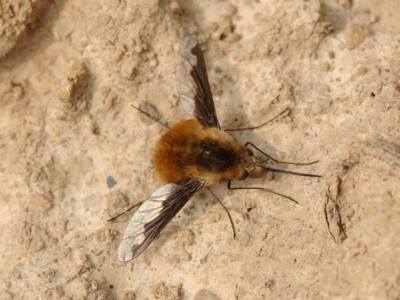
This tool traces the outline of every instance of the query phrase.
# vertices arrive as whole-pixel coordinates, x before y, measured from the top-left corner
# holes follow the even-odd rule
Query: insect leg
[[[169,129],[169,126],[167,124],[160,121],[152,116],[147,112],[143,110],[138,107],[137,107],[132,104],[131,103],[131,107],[133,107],[133,108],[147,116],[149,118],[166,128]]]
[[[282,111],[276,115],[272,118],[265,122],[259,125],[255,126],[246,127],[242,128],[228,129],[224,129],[224,131],[242,131],[258,129],[272,122],[279,117],[285,114],[289,114],[290,112],[290,108],[287,107]]]
[[[298,201],[297,201],[291,197],[274,191],[270,189],[261,187],[232,187],[231,184],[231,180],[229,180],[227,186],[228,189],[233,190],[260,190],[272,193],[273,194],[280,196],[293,202],[297,204],[299,204]]]
[[[319,162],[319,160],[316,160],[311,162],[301,163],[284,161],[276,159],[270,155],[263,151],[252,143],[252,142],[249,141],[245,143],[244,147],[246,147],[249,145],[271,160],[277,163],[287,164],[298,165],[310,165],[315,164]]]
[[[123,211],[115,216],[110,218],[110,219],[107,220],[107,222],[111,222],[123,215],[127,213],[133,209],[141,205],[144,201],[141,201],[141,202],[134,204]]]
[[[233,219],[228,209],[223,203],[215,194],[211,189],[207,187],[207,189],[215,199],[219,202],[226,212],[229,218],[231,225],[233,233],[233,239],[237,239],[236,229],[235,228],[234,224]]]

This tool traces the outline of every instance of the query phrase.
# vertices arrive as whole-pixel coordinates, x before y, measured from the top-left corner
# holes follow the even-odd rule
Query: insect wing
[[[197,190],[198,190],[205,184],[195,181],[191,181],[185,184],[179,185],[172,183],[165,185],[153,193],[148,200],[143,203],[132,217],[127,227],[119,247],[119,260],[126,262],[132,260],[142,253],[150,244],[160,232],[187,202]]]
[[[186,36],[182,41],[177,66],[177,87],[181,104],[188,113],[198,119],[201,124],[206,127],[215,127],[220,129],[220,127],[216,113],[206,69],[204,57],[201,49],[197,42],[190,37]]]

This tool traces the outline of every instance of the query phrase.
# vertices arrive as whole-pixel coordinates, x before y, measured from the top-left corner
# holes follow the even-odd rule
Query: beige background
[[[294,0],[171,1],[165,0],[97,0],[87,1],[3,0],[0,4],[0,230],[0,294],[2,299],[400,299],[400,21],[400,2],[396,0]],[[250,140],[281,159],[301,161],[320,159],[319,165],[286,168],[324,174],[321,180],[281,175],[245,183],[263,185],[296,198],[301,204],[297,205],[267,193],[229,191],[222,185],[214,189],[234,216],[239,238],[234,242],[228,219],[222,208],[206,193],[199,193],[169,225],[144,254],[132,263],[123,264],[118,261],[116,251],[127,217],[108,225],[105,220],[131,203],[142,200],[161,185],[152,167],[151,150],[164,128],[131,108],[131,104],[154,106],[152,114],[171,124],[185,117],[178,104],[174,78],[177,42],[183,32],[196,36],[204,48],[219,118],[225,128],[259,124],[289,106],[291,115],[257,131],[234,134],[241,143]],[[110,190],[106,183],[107,176],[113,176],[118,183]]]

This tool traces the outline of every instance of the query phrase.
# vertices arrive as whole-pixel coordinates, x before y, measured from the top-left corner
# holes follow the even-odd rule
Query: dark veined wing
[[[126,262],[132,260],[142,253],[151,243],[155,238],[168,223],[188,201],[193,195],[197,191],[205,185],[197,181],[190,181],[181,185],[170,183],[165,185],[153,193],[148,200],[143,203],[135,213],[131,219],[127,227],[122,240],[119,246],[119,260]]]
[[[198,119],[201,124],[206,127],[213,127],[220,128],[208,79],[204,57],[201,49],[197,42],[192,38],[187,36],[182,39],[179,54],[176,73],[177,79],[177,87],[181,104],[188,113]]]

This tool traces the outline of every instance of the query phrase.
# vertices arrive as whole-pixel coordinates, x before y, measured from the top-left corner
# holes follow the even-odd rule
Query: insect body
[[[154,157],[155,166],[158,173],[165,182],[183,183],[189,180],[195,180],[203,182],[207,185],[215,184],[225,180],[230,180],[243,177],[247,169],[252,167],[255,162],[248,149],[239,144],[232,136],[225,132],[214,127],[204,128],[197,119],[189,119],[178,123],[162,136],[157,145]]]
[[[220,127],[216,113],[208,79],[204,59],[200,47],[193,39],[187,37],[183,39],[177,66],[177,86],[181,103],[189,115],[189,119],[179,122],[172,127],[161,137],[156,146],[154,157],[156,171],[166,184],[151,195],[139,208],[130,221],[125,232],[119,247],[119,260],[124,261],[129,261],[141,254],[167,224],[196,192],[202,188],[227,180],[229,182],[234,179],[244,179],[248,177],[260,177],[268,170],[278,171],[300,175],[318,177],[318,175],[291,172],[272,168],[263,161],[256,159],[251,150],[242,145]]]

